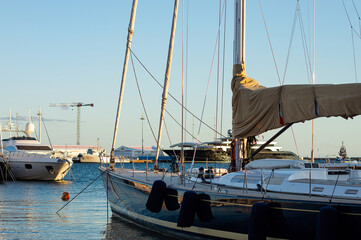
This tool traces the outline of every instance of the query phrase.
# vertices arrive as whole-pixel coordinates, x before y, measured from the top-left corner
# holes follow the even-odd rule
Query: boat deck
[[[306,194],[284,193],[267,191],[253,190],[248,189],[241,183],[239,187],[233,187],[227,186],[214,182],[206,183],[191,181],[190,180],[182,181],[179,173],[163,172],[155,172],[151,170],[146,171],[142,170],[137,170],[117,168],[113,171],[101,165],[100,169],[103,171],[109,170],[109,174],[113,175],[125,180],[128,180],[145,184],[151,187],[154,181],[158,180],[162,180],[166,183],[168,187],[174,188],[183,191],[187,191],[192,190],[198,192],[202,192],[210,194],[215,193],[224,193],[225,196],[230,197],[235,196],[233,197],[261,198],[265,200],[290,201],[298,201],[328,203],[332,203],[336,204],[340,202],[360,205],[360,198],[351,198],[347,199],[334,196],[330,198],[329,196],[322,196],[310,194]],[[334,184],[334,181],[329,181],[328,184]]]

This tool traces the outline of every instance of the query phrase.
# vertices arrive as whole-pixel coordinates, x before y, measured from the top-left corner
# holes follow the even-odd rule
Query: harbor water
[[[126,220],[112,215],[110,208],[107,203],[107,197],[100,176],[99,178],[98,164],[84,163],[75,163],[72,168],[71,172],[66,176],[65,180],[56,182],[38,181],[21,181],[0,183],[0,239],[4,240],[11,239],[146,239],[170,239],[169,237],[149,230],[144,229]],[[62,192],[69,192],[71,201],[65,202],[61,200]],[[227,167],[227,164],[217,164],[209,163],[208,166],[219,167]],[[135,169],[145,169],[146,165],[147,164],[135,164]],[[124,168],[132,168],[132,164],[127,163]],[[196,167],[206,165],[197,163]],[[150,163],[149,168],[153,166]]]

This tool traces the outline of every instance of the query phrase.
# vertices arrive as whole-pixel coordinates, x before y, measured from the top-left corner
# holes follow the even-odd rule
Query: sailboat
[[[288,129],[292,124],[321,117],[337,116],[352,117],[361,114],[361,84],[327,85],[304,85],[264,88],[256,80],[246,77],[244,54],[245,44],[245,0],[235,0],[236,42],[232,84],[233,131],[231,172],[220,177],[205,179],[204,169],[200,169],[197,177],[189,177],[179,172],[165,172],[155,166],[154,171],[118,168],[114,165],[112,149],[111,156],[111,165],[99,167],[113,214],[124,217],[146,228],[183,239],[240,239],[244,238],[255,239],[277,238],[290,239],[358,239],[361,235],[359,224],[361,220],[361,170],[349,169],[330,173],[327,168],[319,168],[318,164],[294,160],[295,164],[285,167],[280,166],[266,169],[260,168],[247,170],[247,137],[255,136],[272,129],[282,128],[270,141]],[[134,0],[129,28],[127,48],[128,53],[132,38],[137,1]],[[175,0],[174,12],[169,54],[170,58],[178,5],[179,1]],[[124,69],[117,115],[118,120],[124,87],[123,82],[126,75]],[[336,92],[343,92],[342,97]],[[127,59],[124,65],[126,70]]]

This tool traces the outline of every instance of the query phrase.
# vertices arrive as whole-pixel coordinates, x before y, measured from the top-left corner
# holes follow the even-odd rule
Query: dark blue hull
[[[205,222],[200,221],[196,215],[192,227],[177,227],[179,214],[179,210],[173,211],[168,211],[164,205],[159,213],[153,213],[146,209],[146,204],[152,185],[152,181],[144,182],[137,181],[109,172],[102,175],[104,184],[108,189],[108,197],[112,210],[116,214],[121,215],[145,227],[165,234],[182,238],[201,238],[210,239],[214,238],[237,239],[247,238],[250,230],[264,231],[268,237],[282,238],[287,239],[315,239],[318,230],[317,225],[320,209],[328,204],[320,202],[304,201],[298,201],[255,198],[243,196],[232,196],[225,194],[209,194],[211,199],[211,210],[214,217],[211,221]],[[337,224],[330,222],[330,226],[334,225],[337,227],[329,230],[336,239],[360,239],[361,235],[361,229],[359,226],[361,222],[361,209],[360,205],[354,204],[334,204],[332,205],[337,211]],[[261,202],[267,207],[267,213],[261,216],[262,220],[251,220],[252,208],[253,204]],[[178,197],[180,202],[185,191],[178,189]],[[197,187],[193,190],[197,193]]]

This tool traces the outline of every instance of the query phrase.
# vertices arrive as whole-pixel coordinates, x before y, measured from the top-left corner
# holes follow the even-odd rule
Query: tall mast
[[[133,0],[132,10],[128,30],[127,45],[124,64],[123,69],[122,80],[120,89],[120,93],[119,97],[117,114],[116,119],[114,131],[113,140],[111,151],[110,162],[110,167],[113,168],[115,163],[114,158],[114,151],[116,139],[118,128],[119,119],[121,108],[123,96],[125,80],[126,76],[128,63],[131,44],[134,30],[135,19],[138,0]]]
[[[233,78],[232,82],[238,77],[246,77],[245,65],[246,47],[246,0],[235,0],[235,12],[234,17],[235,15],[234,43],[234,47]],[[246,151],[247,138],[235,138],[233,148],[234,146],[236,155],[234,159],[231,163],[232,167],[232,171],[237,171],[242,169],[242,163],[243,159],[247,158],[247,149]]]
[[[172,29],[170,39],[169,47],[167,64],[165,77],[164,84],[162,99],[162,103],[160,121],[159,128],[157,145],[156,158],[154,166],[155,169],[159,168],[158,167],[158,160],[160,148],[161,136],[164,118],[164,115],[166,104],[168,92],[169,82],[169,77],[171,69],[172,57],[173,53],[174,39],[176,27],[177,15],[178,10],[179,0],[175,0],[174,7],[173,19],[172,24]]]
[[[245,60],[246,60],[245,56],[246,50],[245,45],[246,47],[246,0],[235,0],[235,28],[234,35],[235,33],[234,40],[234,65],[241,64],[245,64]]]

